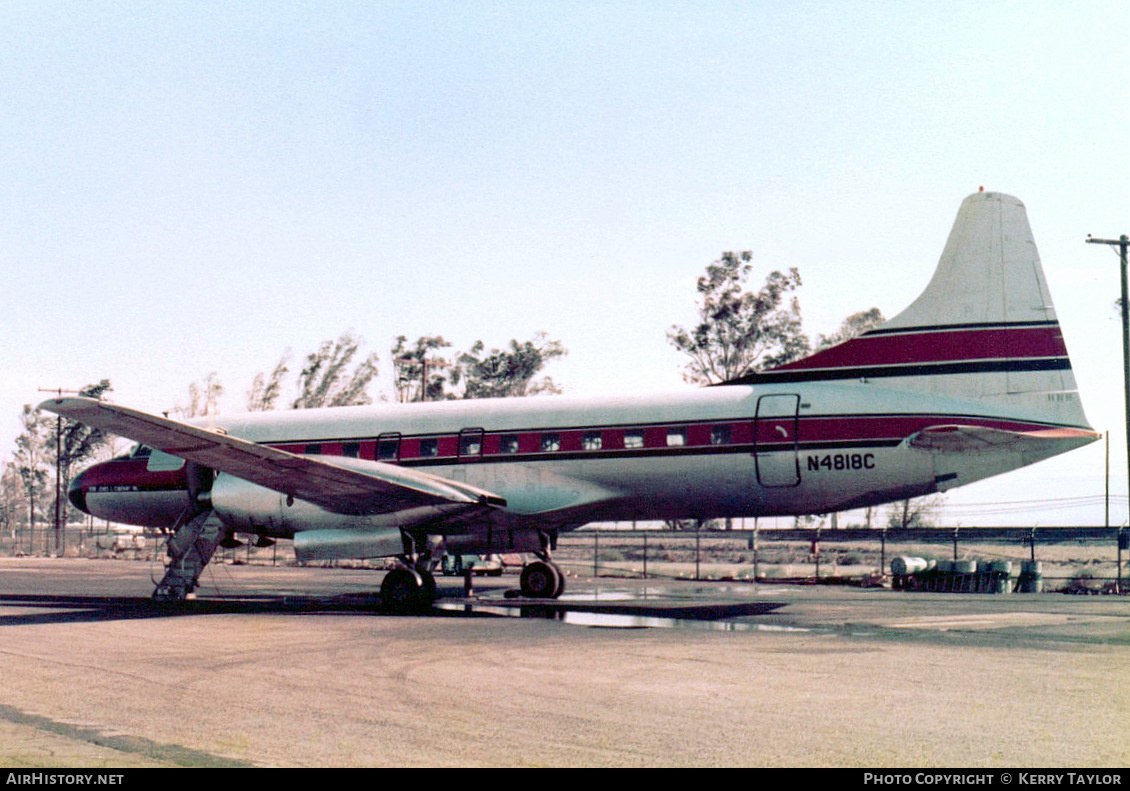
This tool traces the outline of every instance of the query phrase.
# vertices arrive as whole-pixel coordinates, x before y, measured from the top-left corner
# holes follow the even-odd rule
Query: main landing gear
[[[561,596],[565,588],[565,576],[560,568],[546,558],[533,561],[525,565],[520,575],[520,589],[523,596],[529,598],[542,598],[555,599]]]
[[[387,572],[381,587],[381,600],[383,607],[387,612],[401,614],[427,611],[434,602],[436,585],[435,578],[428,569],[414,568],[404,565]]]
[[[404,532],[405,553],[397,556],[398,566],[387,573],[382,583],[380,594],[384,611],[397,614],[420,613],[430,610],[436,597],[436,580],[431,570],[433,563],[432,549]],[[537,558],[524,566],[520,576],[520,595],[526,598],[541,599],[555,599],[561,596],[565,589],[565,576],[561,568],[550,560],[550,551],[555,543],[553,534],[541,533],[542,549],[534,553]],[[426,546],[422,552],[415,551],[422,545]]]
[[[522,596],[529,598],[540,598],[555,599],[561,596],[565,588],[565,576],[561,569],[550,560],[550,551],[556,548],[556,531],[549,532],[539,531],[541,550],[535,553],[538,559],[525,565],[520,575],[520,589]]]
[[[425,548],[423,552],[416,552],[417,548],[421,543],[408,534],[404,533],[405,554],[397,556],[398,566],[387,573],[382,583],[380,595],[383,608],[387,613],[402,614],[424,612],[430,609],[436,597],[436,580],[431,571],[432,555],[430,549]]]

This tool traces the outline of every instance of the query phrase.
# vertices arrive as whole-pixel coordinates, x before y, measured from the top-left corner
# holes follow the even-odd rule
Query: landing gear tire
[[[435,581],[431,574],[423,575],[416,571],[405,568],[396,568],[387,573],[381,587],[381,600],[383,608],[386,612],[401,614],[423,611],[430,607],[434,599]]]
[[[553,564],[545,561],[537,560],[526,565],[521,572],[520,581],[520,587],[522,595],[529,598],[557,598],[564,591],[564,577],[559,568]]]

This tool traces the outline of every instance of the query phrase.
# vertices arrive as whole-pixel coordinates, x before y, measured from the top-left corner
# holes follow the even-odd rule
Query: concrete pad
[[[1095,767],[1127,764],[1130,751],[1121,735],[1130,702],[1130,600],[1118,597],[1010,596],[926,594],[844,588],[569,579],[578,612],[729,624],[736,628],[621,627],[597,619],[593,627],[550,617],[499,617],[481,609],[507,602],[502,591],[517,579],[476,583],[478,597],[464,600],[459,578],[440,579],[440,594],[457,609],[426,616],[385,616],[373,612],[380,571],[214,566],[199,599],[183,608],[164,611],[149,604],[150,576],[146,564],[98,561],[2,559],[0,571],[0,764],[8,766],[134,766],[136,760],[183,766],[1032,766]]]

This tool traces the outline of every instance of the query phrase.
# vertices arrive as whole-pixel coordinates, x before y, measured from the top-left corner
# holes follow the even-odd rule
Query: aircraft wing
[[[929,427],[910,436],[906,442],[913,448],[942,453],[965,453],[1011,451],[1023,452],[1062,451],[1065,445],[1081,445],[1089,443],[1100,436],[1094,432],[1071,428],[1059,428],[1030,431],[1017,431],[967,425],[940,425]]]
[[[485,490],[438,476],[379,462],[367,462],[363,468],[344,466],[313,457],[299,455],[147,413],[89,398],[52,398],[40,404],[41,408],[96,428],[137,441],[167,453],[317,505],[331,512],[357,515],[392,513],[408,509],[437,506],[506,507],[506,499]]]

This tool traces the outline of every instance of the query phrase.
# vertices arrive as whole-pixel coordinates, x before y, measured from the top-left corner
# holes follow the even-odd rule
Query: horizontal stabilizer
[[[909,437],[907,443],[911,448],[941,453],[988,453],[1005,451],[1024,453],[1032,452],[1043,453],[1048,451],[1061,452],[1090,443],[1100,437],[1097,433],[1080,429],[1062,428],[1020,432],[967,425],[942,425],[929,427]]]

